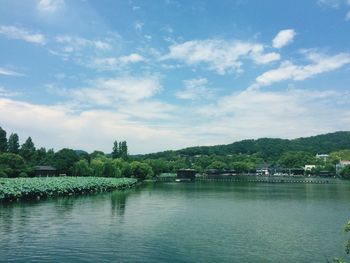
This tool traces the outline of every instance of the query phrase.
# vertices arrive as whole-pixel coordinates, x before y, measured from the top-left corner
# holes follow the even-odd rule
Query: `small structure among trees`
[[[179,169],[177,172],[177,179],[182,180],[191,180],[191,181],[195,179],[195,176],[197,172],[195,171],[197,170],[191,169]]]
[[[34,170],[35,172],[35,176],[38,177],[47,177],[56,176],[57,174],[57,169],[55,167],[51,166],[36,166]]]

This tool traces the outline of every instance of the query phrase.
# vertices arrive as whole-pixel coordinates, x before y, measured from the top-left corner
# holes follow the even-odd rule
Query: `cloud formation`
[[[65,1],[63,0],[38,0],[37,3],[37,7],[39,11],[44,12],[52,13],[64,7],[65,5]]]
[[[26,29],[14,26],[0,25],[0,34],[4,34],[7,38],[11,39],[15,39],[22,40],[27,42],[36,44],[45,45],[46,43],[46,38],[43,34],[37,33],[32,32],[27,30]]]
[[[195,100],[206,99],[210,98],[213,94],[213,92],[207,87],[208,81],[206,78],[196,78],[194,79],[184,80],[185,89],[176,92],[176,97],[185,100]]]
[[[279,32],[275,37],[272,42],[272,46],[275,48],[281,48],[291,43],[293,40],[296,34],[296,33],[294,29],[287,29],[279,31]]]
[[[15,71],[8,69],[0,67],[0,75],[11,76],[24,76],[24,75]]]
[[[95,48],[99,50],[107,50],[111,49],[111,45],[109,43],[99,40],[90,40],[85,38],[79,37],[75,37],[67,35],[63,35],[61,36],[57,36],[56,39],[57,43],[64,44],[63,51],[68,52],[72,52],[77,51],[83,49],[81,48],[90,47]]]
[[[350,53],[341,53],[334,55],[326,55],[318,53],[312,52],[307,55],[307,59],[311,62],[311,64],[303,65],[296,65],[289,61],[284,61],[277,69],[273,69],[266,72],[257,77],[256,80],[257,83],[264,86],[273,84],[274,83],[287,80],[300,81],[314,76],[322,73],[332,71],[340,68],[345,65],[350,63]]]
[[[93,68],[95,68],[99,70],[115,70],[122,69],[130,64],[138,63],[146,60],[144,57],[139,54],[135,53],[132,53],[132,54],[124,56],[116,57],[98,57],[93,59],[89,65]]]
[[[157,76],[142,76],[138,77],[126,76],[128,77],[108,78],[101,78],[91,82],[92,87],[84,88],[78,88],[67,91],[69,95],[83,104],[111,106],[117,107],[122,102],[135,103],[152,97],[163,89]]]
[[[169,53],[161,58],[163,60],[167,60],[169,59],[181,61],[189,65],[194,65],[203,63],[208,65],[209,69],[213,70],[222,75],[228,72],[238,72],[242,71],[243,59],[250,59],[257,64],[266,64],[280,59],[280,55],[274,52],[264,53],[264,48],[262,44],[238,41],[228,41],[216,39],[209,39],[207,40],[197,40],[189,41],[179,44],[174,44],[169,47]]]

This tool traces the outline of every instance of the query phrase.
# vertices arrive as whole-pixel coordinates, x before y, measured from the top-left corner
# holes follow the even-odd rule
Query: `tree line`
[[[90,154],[84,151],[65,148],[56,152],[52,149],[36,148],[31,137],[28,137],[22,145],[19,144],[19,137],[17,133],[11,133],[7,140],[7,134],[5,130],[0,127],[0,177],[7,177],[11,178],[18,177],[30,177],[35,175],[35,167],[43,165],[48,166],[52,166],[57,169],[57,173],[62,175],[79,176],[117,177],[134,177],[140,179],[152,178],[154,174],[152,167],[145,162],[136,160],[129,157],[127,143],[126,141],[115,142],[111,154],[106,154],[101,151],[95,151]]]
[[[36,148],[31,138],[27,138],[23,144],[19,146],[19,136],[13,132],[7,139],[5,130],[0,127],[0,177],[34,176],[35,166],[42,165],[49,165],[54,166],[59,174],[78,176],[125,177],[152,178],[162,173],[175,173],[178,169],[189,168],[194,169],[201,173],[211,169],[222,171],[233,170],[237,173],[247,173],[254,172],[258,166],[301,168],[308,164],[313,164],[317,167],[307,172],[318,176],[323,170],[335,175],[335,164],[341,160],[350,160],[350,144],[350,132],[342,132],[292,140],[270,139],[246,140],[228,145],[205,147],[193,147],[175,151],[168,151],[152,154],[129,156],[127,141],[114,141],[111,153],[105,153],[101,151],[95,151],[90,154],[84,151],[64,148],[56,152],[52,149]],[[329,153],[329,157],[326,161],[315,157],[315,153]],[[350,167],[345,167],[341,174],[345,177],[350,177]],[[317,151],[321,148],[325,151]]]

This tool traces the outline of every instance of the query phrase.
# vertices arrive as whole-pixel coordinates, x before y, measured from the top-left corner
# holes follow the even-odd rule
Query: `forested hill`
[[[206,146],[191,147],[175,151],[168,151],[144,155],[142,157],[151,159],[156,158],[168,158],[178,154],[187,156],[202,155],[210,155],[214,154],[219,155],[242,154],[257,154],[265,160],[271,160],[278,159],[281,154],[288,151],[304,151],[312,154],[321,153],[328,153],[334,151],[345,149],[350,149],[350,131],[340,131],[337,132],[302,138],[293,139],[293,140],[273,138],[265,138],[245,140],[226,145]]]

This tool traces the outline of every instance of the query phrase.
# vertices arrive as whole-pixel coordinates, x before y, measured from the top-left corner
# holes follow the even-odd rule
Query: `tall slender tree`
[[[32,137],[28,137],[28,138],[23,145],[22,145],[20,150],[20,154],[25,160],[30,161],[32,160],[33,156],[35,153],[35,147],[33,142],[31,138]]]
[[[114,141],[113,151],[112,152],[112,156],[114,159],[117,158],[127,159],[128,155],[128,150],[127,143],[126,141],[122,141],[120,142]]]
[[[128,151],[127,142],[125,141],[124,140],[121,144],[121,148],[120,150],[121,154],[121,158],[125,159],[123,160],[127,159],[128,155]]]
[[[112,158],[117,158],[121,157],[119,155],[119,145],[117,141],[114,141],[114,144],[112,152]]]
[[[5,152],[7,151],[8,147],[8,145],[6,135],[6,131],[0,127],[0,153]]]
[[[19,152],[19,138],[17,134],[15,133],[11,133],[10,137],[9,135],[8,144],[8,150],[11,154],[12,153],[18,154]]]

